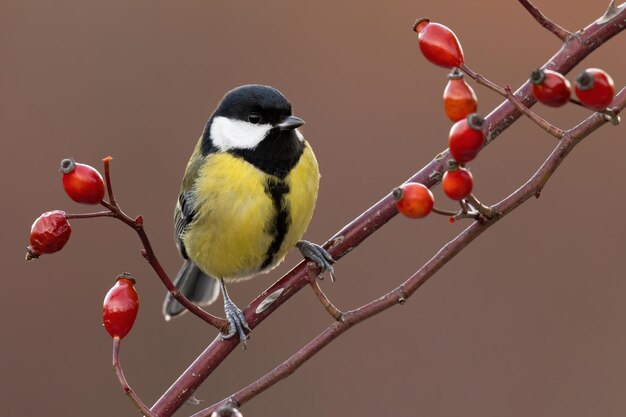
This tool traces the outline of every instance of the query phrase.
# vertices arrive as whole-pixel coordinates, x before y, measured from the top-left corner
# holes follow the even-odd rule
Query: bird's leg
[[[219,279],[221,289],[223,296],[225,313],[229,326],[228,333],[222,335],[222,339],[228,339],[238,333],[239,337],[245,348],[248,337],[245,332],[245,330],[250,331],[250,329],[243,313],[232,301],[228,295],[224,281]]]
[[[301,240],[296,245],[305,259],[315,262],[321,268],[321,273],[318,277],[318,278],[322,279],[322,274],[327,271],[329,272],[332,281],[334,282],[336,278],[332,264],[335,262],[331,255],[321,246],[311,242],[303,240]]]

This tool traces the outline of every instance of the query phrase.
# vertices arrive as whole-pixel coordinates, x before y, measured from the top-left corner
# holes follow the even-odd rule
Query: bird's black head
[[[209,120],[202,137],[202,151],[204,155],[214,152],[228,152],[242,157],[259,168],[271,174],[281,176],[289,171],[297,161],[302,152],[304,145],[303,137],[295,130],[305,122],[301,119],[292,115],[291,104],[282,93],[272,87],[260,85],[244,85],[229,91],[223,98]]]
[[[253,123],[254,124],[265,124],[276,125],[292,114],[291,105],[284,95],[273,87],[260,85],[245,85],[236,88],[228,92],[223,98],[215,111],[214,116],[222,116],[230,119]]]

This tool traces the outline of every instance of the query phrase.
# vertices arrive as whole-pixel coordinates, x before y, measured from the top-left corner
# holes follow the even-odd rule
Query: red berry
[[[575,88],[576,94],[581,102],[587,107],[597,111],[601,111],[607,108],[613,100],[615,93],[615,87],[612,78],[603,70],[595,68],[590,68],[582,72],[576,79]]]
[[[447,27],[438,23],[430,23],[429,18],[422,18],[417,20],[413,28],[418,34],[418,44],[421,51],[427,60],[436,65],[447,68],[459,67],[464,61],[463,50],[455,34]]]
[[[34,258],[38,258],[41,254],[50,254],[58,251],[62,249],[70,238],[71,232],[71,228],[64,211],[56,210],[49,212],[43,213],[40,217],[36,219],[31,228],[30,239],[30,244],[27,249],[26,259],[30,260]]]
[[[115,285],[109,290],[104,299],[103,308],[103,323],[105,328],[112,338],[117,337],[121,339],[125,337],[131,329],[135,321],[138,312],[139,304],[139,298],[134,286],[135,281],[129,274],[125,273],[118,276]]]
[[[546,69],[536,69],[531,72],[530,80],[532,87],[532,92],[535,98],[540,102],[546,105],[554,107],[559,107],[565,104],[569,101],[571,93],[571,87],[570,83],[564,76],[557,72]]]
[[[432,211],[434,204],[434,196],[428,188],[422,184],[418,183],[407,183],[393,190],[392,194],[396,202],[396,206],[401,213],[410,218],[422,218],[426,216]]]
[[[479,114],[473,113],[466,118],[455,123],[451,128],[449,135],[449,145],[450,153],[455,161],[463,163],[470,161],[476,157],[483,145],[484,139],[484,134],[483,130],[484,120]]]
[[[101,175],[96,169],[88,165],[77,163],[72,158],[62,159],[60,169],[63,174],[62,179],[63,187],[70,198],[79,203],[92,204],[97,204],[101,202],[104,196],[104,183]]]
[[[448,117],[454,122],[463,119],[472,113],[476,112],[477,108],[477,98],[474,91],[465,81],[463,77],[463,73],[456,68],[448,75],[449,80],[445,88],[443,96],[444,104],[444,109]]]
[[[452,200],[461,200],[467,197],[472,192],[473,184],[473,179],[471,174],[466,168],[459,167],[457,169],[446,171],[442,179],[442,187],[445,194]]]

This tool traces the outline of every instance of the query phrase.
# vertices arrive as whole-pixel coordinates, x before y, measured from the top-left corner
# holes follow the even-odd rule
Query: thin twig
[[[134,219],[128,216],[121,210],[119,206],[114,206],[104,201],[100,203],[113,213],[113,216],[133,228],[138,235],[143,245],[142,255],[152,267],[161,281],[176,300],[192,313],[222,332],[228,330],[228,322],[207,312],[189,300],[177,289],[160,263],[152,247],[143,225],[143,220],[141,215]]]
[[[88,218],[109,217],[115,217],[114,213],[110,211],[99,211],[101,212],[83,213],[78,213],[74,214],[66,213],[65,216],[68,219],[83,219]]]
[[[193,314],[222,332],[228,330],[228,322],[207,312],[190,301],[177,289],[160,263],[153,249],[149,239],[145,231],[142,217],[138,216],[134,219],[124,213],[117,203],[107,202],[103,200],[101,204],[111,212],[113,216],[129,226],[137,233],[144,247],[142,254],[155,271],[157,275],[168,290],[177,301]],[[111,181],[109,163],[112,159],[110,156],[103,159],[105,174],[110,200],[114,202],[113,194],[111,186]]]
[[[506,98],[507,96],[505,89],[497,84],[492,82],[479,73],[475,72],[464,63],[463,63],[458,67],[471,78],[479,84],[484,86],[488,88]]]
[[[186,402],[186,401],[230,353],[234,351],[240,341],[234,339],[223,340],[218,336],[211,343],[180,376],[150,409],[161,417],[169,417]],[[626,7],[611,19],[599,23],[595,21],[582,30],[579,35],[564,44],[561,49],[549,60],[549,68],[565,75],[592,52],[624,29],[623,21],[626,17]],[[338,260],[370,236],[397,214],[394,199],[387,195],[342,229],[324,245],[334,259]],[[248,323],[252,329],[274,312],[288,299],[309,283],[305,262],[302,262],[260,295],[244,310]],[[506,100],[485,118],[489,130],[485,142],[489,144],[521,116],[519,110],[510,102]],[[434,171],[442,172],[449,155],[444,153],[441,157],[436,158],[405,182],[419,182],[429,187],[439,182],[440,178],[431,175]],[[530,83],[526,82],[516,93],[520,100],[529,107],[536,102],[530,93]],[[256,314],[255,310],[268,296],[281,290],[280,295],[266,308]],[[490,222],[474,223],[470,227],[473,234],[476,228],[480,229]],[[444,256],[451,247],[447,248],[437,256]],[[343,323],[335,322],[333,329]],[[533,193],[542,188],[538,185]],[[294,369],[287,369],[289,374]]]
[[[112,362],[114,370],[122,389],[144,416],[151,417],[157,417],[141,400],[131,387],[129,385],[124,375],[119,359],[120,342],[122,341],[117,336],[113,338],[113,347]]]
[[[558,37],[561,41],[565,42],[571,38],[572,33],[568,31],[549,19],[536,7],[528,0],[518,0],[522,5],[535,19],[539,23],[545,28],[551,32]]]
[[[318,273],[319,267],[313,265],[313,263],[309,263],[309,270],[310,284],[316,296],[325,309],[333,318],[333,319],[338,321],[342,320],[343,312],[336,308],[328,298],[323,291],[319,285],[318,280]]]
[[[444,265],[477,237],[498,221],[535,195],[537,189],[543,188],[552,175],[578,143],[607,122],[595,113],[573,129],[569,130],[561,141],[542,165],[523,186],[494,206],[494,210],[501,214],[482,221],[476,221],[444,246],[425,264],[402,284],[381,297],[353,310],[344,313],[344,320],[332,324],[315,338],[284,362],[256,381],[227,398],[191,416],[192,417],[206,417],[227,401],[234,400],[242,405],[291,374],[320,350],[353,326],[391,307],[401,304],[413,294]],[[626,105],[626,89],[622,89],[614,102],[622,111]]]
[[[510,101],[520,112],[538,125],[548,133],[560,140],[564,134],[563,130],[553,125],[538,115],[527,107],[511,90],[510,86],[505,86],[504,88],[493,82],[487,79],[481,74],[476,72],[464,64],[461,64],[460,68],[471,78],[479,84],[484,86],[499,94]]]
[[[518,110],[548,133],[553,136],[559,140],[562,138],[565,133],[565,131],[555,126],[543,118],[538,115],[527,107],[513,94],[509,85],[505,86],[506,98],[515,105]]]

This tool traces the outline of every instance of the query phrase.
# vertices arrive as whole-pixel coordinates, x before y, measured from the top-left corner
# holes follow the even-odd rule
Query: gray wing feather
[[[195,214],[195,194],[191,191],[187,191],[180,194],[177,205],[176,204],[174,223],[175,238],[177,246],[184,259],[188,259],[188,257],[183,243],[182,238],[184,232],[190,223],[194,220]]]

